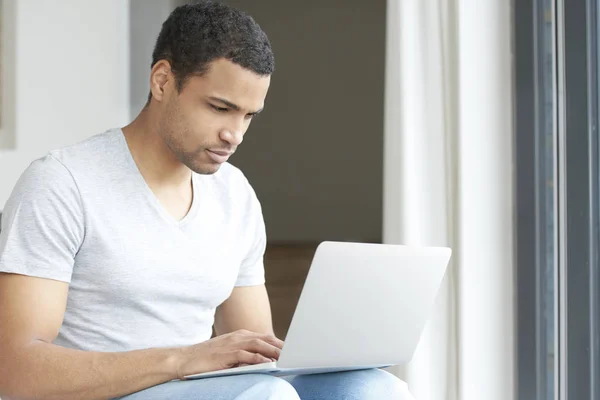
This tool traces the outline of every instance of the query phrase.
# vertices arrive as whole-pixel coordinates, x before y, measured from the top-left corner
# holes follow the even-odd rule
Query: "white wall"
[[[149,91],[149,77],[152,52],[163,22],[177,5],[175,0],[130,0],[130,39],[131,43],[130,56],[130,105],[131,117],[134,118],[139,113],[146,103]]]
[[[17,179],[30,162],[49,150],[76,142],[112,127],[124,124],[129,120],[129,2],[122,0],[85,1],[75,0],[4,0],[4,5],[13,15],[7,14],[6,18],[12,18],[13,35],[4,35],[3,40],[14,46],[14,58],[2,61],[14,67],[3,70],[13,76],[4,76],[3,82],[12,81],[14,85],[13,98],[5,98],[4,102],[14,102],[13,126],[10,132],[2,132],[3,135],[13,135],[15,148],[0,150],[0,209],[2,209]]]

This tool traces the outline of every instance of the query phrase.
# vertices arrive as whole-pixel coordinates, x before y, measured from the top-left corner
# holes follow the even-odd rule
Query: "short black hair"
[[[262,76],[272,75],[274,68],[274,57],[270,43],[266,35],[252,17],[243,12],[225,4],[214,1],[200,1],[193,4],[182,5],[173,10],[163,24],[154,48],[151,67],[161,60],[168,60],[177,81],[177,87],[180,92],[190,76],[201,75],[207,71],[209,63],[217,59],[224,58]]]

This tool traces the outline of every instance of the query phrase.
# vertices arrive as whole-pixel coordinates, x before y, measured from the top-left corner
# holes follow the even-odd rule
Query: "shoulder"
[[[20,177],[15,186],[13,194],[19,195],[29,195],[36,194],[41,195],[64,190],[66,188],[72,188],[74,185],[74,181],[69,171],[62,162],[51,154],[46,155],[33,161],[25,170]]]
[[[260,211],[260,203],[254,190],[248,179],[240,169],[228,163],[224,163],[220,168],[218,172],[209,176],[200,176],[201,180],[210,182],[217,195],[227,206],[252,212]]]
[[[83,224],[84,216],[80,191],[75,181],[66,167],[50,154],[33,161],[20,177],[5,205],[3,212],[2,230],[18,227],[19,232],[27,232],[28,240],[34,243],[32,238],[50,234],[53,239],[56,232],[70,232],[75,234],[71,237],[80,238],[84,229]]]
[[[122,144],[122,139],[119,135],[120,131],[116,129],[112,129],[102,133],[94,135],[89,138],[69,146],[49,152],[49,155],[62,164],[65,168],[70,169],[84,168],[85,169],[103,164],[108,161],[113,154],[117,153]]]
[[[110,148],[110,143],[118,138],[113,131],[107,131],[75,144],[48,152],[47,154],[31,162],[20,176],[11,194],[12,201],[30,201],[41,202],[48,201],[53,198],[65,198],[70,197],[79,201],[80,195],[78,186],[79,182],[76,178],[78,173],[87,173],[92,166],[98,166],[105,150]]]
[[[242,190],[240,191],[253,190],[247,178],[243,172],[238,168],[233,165],[228,163],[224,163],[221,167],[218,172],[214,174],[215,178],[222,183],[227,185],[230,190]]]
[[[214,181],[215,185],[219,187],[219,190],[230,196],[243,197],[241,198],[250,197],[255,197],[254,189],[245,175],[240,169],[228,163],[224,163],[220,168],[218,172],[212,175],[211,178]]]

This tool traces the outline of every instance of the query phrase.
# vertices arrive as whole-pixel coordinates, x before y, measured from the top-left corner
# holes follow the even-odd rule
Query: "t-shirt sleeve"
[[[261,285],[265,283],[265,279],[264,264],[263,260],[266,247],[266,233],[264,220],[260,203],[253,189],[247,184],[250,192],[249,203],[245,220],[245,224],[248,234],[248,250],[244,259],[243,259],[235,286],[250,286]]]
[[[49,155],[32,163],[20,177],[4,208],[1,221],[0,240],[0,272],[13,273],[70,282],[75,258],[84,237],[84,219],[80,194],[73,178],[67,168],[52,156]]]

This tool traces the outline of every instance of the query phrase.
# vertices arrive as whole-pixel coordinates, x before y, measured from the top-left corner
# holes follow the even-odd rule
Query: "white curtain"
[[[512,223],[512,161],[510,17],[509,2],[501,0],[388,0],[385,118],[384,185],[384,242],[392,243],[448,246],[453,248],[453,257],[430,320],[411,363],[391,370],[405,380],[416,400],[509,400],[514,398],[513,292]]]

